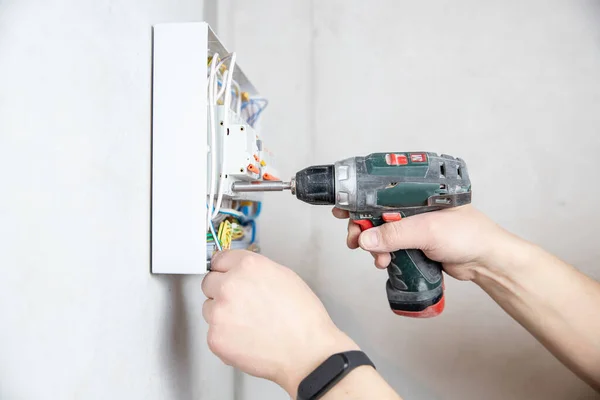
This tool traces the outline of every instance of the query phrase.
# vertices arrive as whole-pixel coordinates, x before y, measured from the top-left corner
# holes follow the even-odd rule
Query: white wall
[[[358,154],[391,149],[437,151],[462,156],[469,166],[475,192],[475,205],[509,229],[545,247],[599,279],[597,227],[600,223],[597,207],[596,156],[600,151],[600,24],[600,3],[589,0],[546,0],[487,2],[473,0],[420,2],[391,0],[362,1],[354,0],[261,0],[252,2],[233,2],[231,37],[244,60],[244,67],[274,104],[264,115],[265,125],[283,142],[293,136],[295,157],[291,158],[289,174],[302,162],[323,163]],[[394,317],[387,308],[384,291],[385,273],[376,271],[369,255],[345,249],[345,223],[332,221],[328,209],[312,209],[309,233],[301,232],[306,226],[295,222],[307,213],[306,206],[286,200],[285,207],[267,209],[273,224],[263,227],[266,253],[297,270],[320,295],[335,321],[370,353],[382,373],[406,399],[597,399],[593,392],[570,373],[473,284],[447,280],[447,310],[437,319],[418,321]],[[244,383],[244,400],[285,398],[267,383],[247,377]],[[290,239],[280,239],[282,230],[289,233]],[[312,257],[298,255],[312,251]]]
[[[201,316],[200,277],[157,277],[149,274],[150,114],[151,78],[151,25],[156,22],[202,20],[202,0],[134,0],[4,0],[0,2],[0,266],[0,398],[9,400],[104,399],[229,399],[233,397],[232,373],[210,354],[205,344],[205,328]]]

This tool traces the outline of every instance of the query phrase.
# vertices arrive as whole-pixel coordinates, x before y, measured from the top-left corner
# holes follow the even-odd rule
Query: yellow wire
[[[220,224],[217,236],[222,246],[222,249],[225,250],[230,249],[233,236],[233,228],[231,223],[229,220],[225,220]]]

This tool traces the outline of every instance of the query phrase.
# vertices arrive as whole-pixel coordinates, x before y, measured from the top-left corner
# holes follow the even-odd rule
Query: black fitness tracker
[[[300,384],[298,389],[297,400],[316,400],[320,398],[351,371],[358,366],[368,365],[375,368],[375,366],[363,351],[348,351],[332,355],[326,360],[303,380]]]

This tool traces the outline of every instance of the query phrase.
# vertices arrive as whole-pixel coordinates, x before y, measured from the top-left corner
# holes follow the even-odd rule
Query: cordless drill
[[[461,159],[429,152],[399,152],[395,153],[376,153],[363,157],[353,157],[328,165],[311,166],[298,172],[290,182],[235,182],[232,189],[237,192],[250,192],[291,190],[299,200],[316,205],[331,205],[349,212],[350,218],[364,230],[413,215],[464,205],[471,202],[471,186],[465,162]],[[397,250],[391,254],[391,262],[387,269],[389,278],[386,284],[387,297],[392,311],[398,315],[421,318],[433,317],[442,313],[445,303],[441,264],[426,257],[420,249]]]

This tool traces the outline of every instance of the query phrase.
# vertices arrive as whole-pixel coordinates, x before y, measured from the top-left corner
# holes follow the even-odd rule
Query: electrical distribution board
[[[261,139],[259,120],[268,103],[258,92],[239,66],[236,52],[228,52],[207,23],[168,23],[155,25],[153,32],[152,190],[151,197],[151,269],[153,273],[180,274],[206,274],[213,252],[227,249],[247,249],[259,252],[257,229],[258,217],[261,211],[261,196],[255,193],[236,194],[232,190],[232,184],[237,181],[278,180],[278,172],[274,169],[273,156]]]

